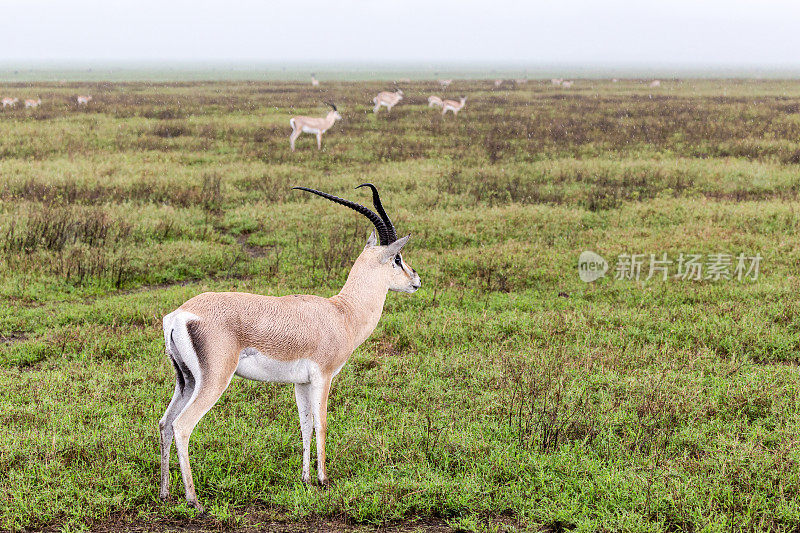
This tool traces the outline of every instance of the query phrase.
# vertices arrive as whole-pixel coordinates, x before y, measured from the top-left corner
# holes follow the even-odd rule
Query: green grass
[[[383,82],[327,83],[319,88],[286,82],[19,84],[2,86],[3,96],[42,97],[41,109],[0,111],[0,528],[82,527],[120,516],[136,517],[145,524],[193,515],[181,502],[158,502],[158,421],[172,393],[173,372],[164,355],[160,318],[200,291],[237,290],[270,294],[336,294],[368,234],[368,222],[349,211],[290,189],[301,184],[367,203],[369,195],[352,187],[368,180],[377,184],[399,233],[414,235],[403,256],[420,272],[424,288],[414,295],[390,294],[377,331],[352,357],[333,385],[328,442],[329,491],[300,484],[301,446],[292,387],[236,380],[192,435],[191,454],[198,495],[221,524],[236,525],[254,508],[268,509],[291,521],[320,517],[374,525],[434,517],[462,529],[494,529],[509,516],[522,527],[589,531],[793,531],[800,527],[798,377],[800,174],[800,83],[791,81],[703,80],[667,81],[657,90],[638,80],[611,82],[580,80],[568,91],[537,81],[496,90],[491,81],[455,81],[446,95],[469,95],[467,106],[457,119],[426,108],[427,95],[443,93],[435,82],[405,83],[406,99],[389,114],[371,115],[371,99]],[[576,274],[579,254],[591,249],[614,263],[619,254],[759,253],[764,258],[758,280],[635,282],[607,278],[585,285]],[[326,98],[335,100],[345,118],[324,136],[322,153],[306,135],[290,153],[288,119],[294,114],[324,114]],[[87,92],[95,99],[78,109],[71,98]],[[172,489],[180,495],[180,476],[173,456]]]

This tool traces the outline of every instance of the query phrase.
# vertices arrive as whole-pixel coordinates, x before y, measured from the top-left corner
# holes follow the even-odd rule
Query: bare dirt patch
[[[426,532],[435,533],[448,533],[456,531],[440,519],[427,518],[404,522],[388,523],[380,526],[349,523],[345,520],[337,519],[309,518],[301,521],[291,521],[277,518],[274,512],[262,509],[249,509],[241,520],[221,521],[209,515],[188,519],[158,517],[148,520],[125,514],[121,514],[88,524],[92,532],[217,532],[221,531],[234,532],[266,531],[279,533],[302,532],[337,532],[364,533],[378,531],[392,533]],[[62,524],[49,526],[42,531],[51,532],[62,531]]]
[[[5,335],[0,334],[0,344],[13,344],[18,342],[22,342],[28,339],[28,335],[23,332],[10,332],[9,334]]]
[[[252,258],[266,257],[265,256],[276,247],[274,245],[264,246],[255,246],[247,243],[250,234],[242,234],[237,237],[237,242],[245,253]]]

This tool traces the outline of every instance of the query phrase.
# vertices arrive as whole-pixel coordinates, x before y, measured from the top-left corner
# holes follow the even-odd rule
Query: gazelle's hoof
[[[161,492],[159,495],[159,499],[163,502],[165,502],[169,500],[170,498],[170,496],[169,492]]]
[[[190,507],[194,508],[200,515],[204,515],[207,513],[206,512],[203,506],[197,501],[191,502],[193,501],[189,501],[188,503]]]
[[[319,482],[321,486],[323,489],[327,489],[331,486],[331,482],[330,479],[326,478],[322,479],[320,479]]]

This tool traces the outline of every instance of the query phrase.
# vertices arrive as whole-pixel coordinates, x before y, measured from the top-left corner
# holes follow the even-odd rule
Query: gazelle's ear
[[[386,246],[381,259],[381,263],[385,263],[392,260],[401,250],[409,241],[411,234],[399,239],[392,243]]]
[[[365,248],[373,247],[377,245],[378,241],[374,229],[371,233],[365,246]]]

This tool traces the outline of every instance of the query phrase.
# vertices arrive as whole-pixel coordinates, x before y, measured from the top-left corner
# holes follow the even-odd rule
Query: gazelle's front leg
[[[305,383],[301,384],[295,384],[295,393],[299,416],[303,448],[303,454],[302,481],[307,484],[310,483],[310,445],[314,422],[311,406],[311,398],[310,394],[311,388],[311,383]]]
[[[314,429],[316,434],[317,454],[317,475],[319,480],[322,485],[328,485],[329,481],[327,476],[325,464],[326,457],[325,450],[327,423],[327,405],[331,382],[331,377],[323,377],[320,381],[316,382],[312,381],[311,386],[312,409],[314,417]]]
[[[319,150],[321,150],[321,144],[322,132],[318,132],[316,136],[317,138],[318,151]]]

